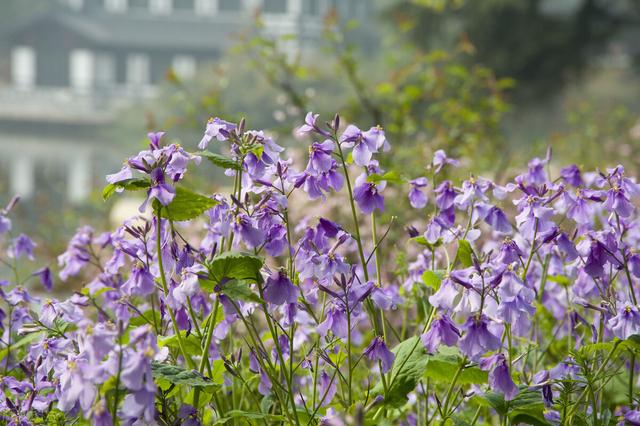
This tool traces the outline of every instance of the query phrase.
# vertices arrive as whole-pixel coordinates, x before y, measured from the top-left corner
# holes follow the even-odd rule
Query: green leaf
[[[12,352],[17,349],[29,344],[41,338],[42,336],[42,332],[33,332],[35,333],[30,333],[25,336],[16,342],[12,342],[11,347]],[[7,348],[0,351],[0,360],[4,359],[8,354]]]
[[[425,237],[421,235],[416,237],[410,238],[410,242],[411,241],[429,248],[433,250],[434,249],[442,245],[442,239],[440,238],[434,243],[429,243]]]
[[[197,217],[206,211],[218,204],[218,202],[204,195],[196,193],[181,187],[177,187],[175,197],[169,205],[165,206],[161,206],[157,200],[154,200],[154,208],[157,212],[161,207],[161,217],[176,221],[186,221]]]
[[[226,412],[225,413],[225,417],[220,419],[216,421],[213,425],[222,425],[226,423],[235,419],[243,419],[247,420],[247,424],[253,424],[256,422],[251,422],[248,420],[266,420],[270,422],[281,422],[285,420],[284,416],[279,415],[275,415],[263,413],[249,412],[244,411],[240,410],[231,410]]]
[[[396,356],[392,367],[391,374],[392,381],[388,390],[384,403],[394,407],[401,407],[406,403],[408,393],[414,390],[418,382],[425,372],[428,361],[428,357],[421,342],[419,337],[415,336],[398,344],[392,351]],[[373,389],[374,393],[382,393],[382,387],[380,383]]]
[[[482,405],[488,405],[495,409],[501,415],[506,416],[510,419],[512,424],[526,424],[540,426],[547,426],[549,424],[544,417],[544,404],[542,400],[542,396],[540,390],[529,390],[526,386],[522,386],[519,393],[512,401],[505,401],[503,395],[492,392],[487,392],[486,394],[473,398]]]
[[[451,383],[462,361],[462,357],[459,354],[456,348],[441,347],[438,353],[428,356],[428,362],[425,376],[438,383]],[[457,383],[462,385],[471,384],[482,384],[487,383],[488,377],[488,373],[475,366],[466,366],[458,376]]]
[[[399,176],[397,172],[393,171],[389,171],[381,175],[379,174],[370,174],[367,178],[367,182],[378,184],[383,181],[390,183],[401,184],[406,180]]]
[[[173,384],[204,387],[219,386],[212,380],[202,375],[198,372],[194,370],[186,370],[179,366],[153,362],[152,365],[152,371],[154,379],[159,380],[165,380]]]
[[[232,159],[232,158],[219,154],[208,151],[201,151],[194,154],[196,155],[207,158],[210,162],[217,166],[221,168],[228,169],[232,169],[238,171],[243,170],[239,162]]]
[[[562,275],[554,275],[552,276],[548,276],[547,278],[549,281],[557,283],[565,287],[570,285],[571,284],[571,280],[567,277]]]
[[[231,299],[235,301],[240,300],[248,302],[262,303],[263,301],[257,294],[251,291],[250,282],[246,280],[232,280],[224,283],[222,287],[222,292]]]
[[[232,251],[228,251],[216,256],[208,265],[209,275],[209,279],[215,283],[219,283],[225,278],[231,280],[245,280],[251,282],[257,282],[262,280],[260,270],[263,264],[263,260],[258,256],[248,253]]]
[[[193,334],[187,335],[187,331],[181,330],[180,333],[186,350],[188,354],[193,355],[197,355],[199,356],[202,352],[201,343],[199,339]],[[172,349],[176,350],[180,350],[180,346],[178,340],[178,336],[175,334],[168,336],[158,336],[158,344],[162,347],[166,346]]]
[[[422,275],[422,279],[425,285],[437,291],[439,289],[444,275],[443,271],[436,271],[426,270]]]
[[[141,190],[145,189],[150,187],[150,183],[149,179],[145,178],[130,178],[111,184],[106,185],[103,189],[102,194],[103,200],[108,200],[118,189],[122,189],[130,191]]]
[[[473,251],[470,243],[466,240],[459,240],[458,243],[457,257],[460,262],[465,268],[473,265],[472,259],[471,255]]]

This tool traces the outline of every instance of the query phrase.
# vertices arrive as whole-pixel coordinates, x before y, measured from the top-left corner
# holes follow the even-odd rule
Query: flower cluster
[[[100,233],[82,226],[58,258],[58,270],[34,267],[36,242],[12,229],[11,215],[16,199],[0,212],[0,239],[4,279],[0,280],[0,423],[16,425],[86,422],[97,425],[206,424],[449,424],[640,424],[637,357],[640,353],[640,217],[636,207],[640,186],[621,166],[591,173],[572,165],[555,171],[550,154],[530,161],[526,171],[503,184],[473,174],[459,183],[450,177],[460,173],[461,162],[439,149],[425,165],[425,176],[403,176],[402,171],[381,169],[390,144],[379,125],[364,131],[335,117],[322,125],[317,114],[309,113],[296,134],[309,141],[307,166],[299,169],[268,133],[216,118],[209,119],[197,153],[162,141],[164,133],[149,133],[150,148],[128,159],[120,171],[106,178],[105,199],[119,192],[147,191],[139,211],[152,214],[129,219],[112,232]],[[199,194],[180,184],[189,166],[199,166],[202,158],[223,169],[232,189],[228,193]],[[344,201],[338,215],[343,223],[317,213],[323,210],[298,211],[300,196],[317,202],[333,196]],[[83,281],[82,289],[59,301],[51,295],[71,279]],[[384,211],[390,205],[407,213],[407,237],[399,237],[398,220]]]

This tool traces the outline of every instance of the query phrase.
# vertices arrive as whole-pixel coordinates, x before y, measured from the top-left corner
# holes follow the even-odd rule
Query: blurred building
[[[341,17],[362,19],[371,13],[371,2],[367,0],[60,0],[47,10],[0,32],[0,41],[5,50],[2,55],[9,58],[7,69],[0,73],[0,162],[0,185],[4,191],[28,198],[43,186],[60,199],[76,202],[83,202],[95,187],[103,184],[105,172],[116,168],[120,155],[113,152],[99,130],[115,125],[116,112],[136,101],[152,98],[169,69],[184,80],[193,76],[199,65],[216,60],[234,41],[232,35],[248,26],[254,12],[261,11],[265,34],[276,36],[292,34],[284,47],[290,51],[313,49],[321,37],[323,16],[331,8],[336,8]]]

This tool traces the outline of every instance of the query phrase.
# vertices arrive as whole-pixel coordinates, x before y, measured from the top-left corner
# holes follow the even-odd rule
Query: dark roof
[[[205,51],[223,49],[233,44],[232,34],[247,27],[248,22],[244,16],[204,17],[193,16],[181,17],[158,17],[141,15],[113,14],[85,14],[70,12],[54,12],[34,17],[27,21],[18,24],[5,33],[4,37],[15,38],[25,33],[37,33],[39,27],[46,22],[57,24],[97,45],[104,47],[122,47],[166,50]]]

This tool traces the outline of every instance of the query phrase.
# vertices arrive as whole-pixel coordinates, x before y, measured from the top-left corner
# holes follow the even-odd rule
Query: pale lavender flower
[[[375,361],[379,361],[381,364],[381,371],[383,374],[389,372],[392,366],[395,356],[387,347],[382,337],[376,336],[372,341],[367,347],[364,351],[364,355],[369,359]]]

